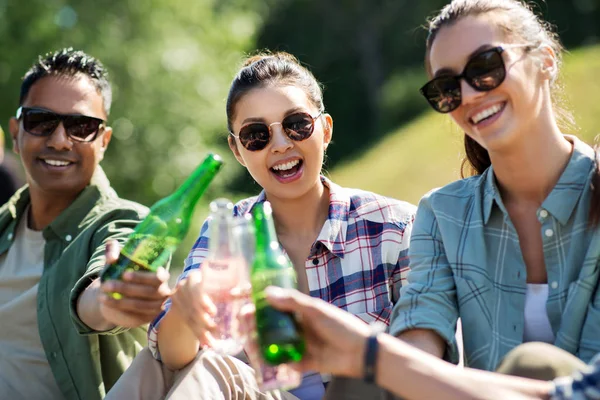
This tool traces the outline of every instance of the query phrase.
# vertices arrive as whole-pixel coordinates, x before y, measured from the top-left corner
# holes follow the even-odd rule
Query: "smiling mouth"
[[[73,162],[61,160],[43,159],[40,161],[46,165],[53,167],[65,167],[70,165],[74,163]]]
[[[303,164],[303,160],[297,159],[289,162],[271,167],[270,169],[273,173],[282,178],[287,178],[292,176],[296,174],[300,169]]]
[[[474,125],[476,125],[495,116],[497,114],[501,112],[505,108],[506,102],[499,104],[497,104],[482,111],[469,118],[469,121]]]

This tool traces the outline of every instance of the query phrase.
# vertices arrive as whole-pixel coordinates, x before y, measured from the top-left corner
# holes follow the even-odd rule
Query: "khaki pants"
[[[276,391],[266,393],[260,392],[252,369],[241,361],[233,357],[223,357],[211,351],[203,351],[186,367],[178,371],[171,371],[161,363],[154,359],[149,350],[144,348],[106,396],[106,400],[150,400],[169,399],[176,400],[180,399],[225,400],[297,400],[297,398],[289,393]]]
[[[132,364],[106,396],[108,400],[122,399],[141,400],[167,399],[248,400],[298,400],[294,396],[286,392],[275,392],[263,393],[259,391],[252,369],[241,361],[233,357],[222,357],[211,351],[200,352],[196,359],[182,370],[174,372],[169,370],[153,358],[148,349],[144,349],[135,359]],[[498,368],[498,372],[506,374],[542,380],[550,380],[560,376],[567,376],[585,367],[584,363],[572,355],[554,346],[543,343],[528,343],[517,347],[506,356]],[[328,386],[325,400],[390,400],[399,398],[374,385],[368,384],[358,379],[334,378]]]
[[[587,365],[571,354],[557,347],[544,343],[532,342],[518,346],[506,355],[497,370],[498,373],[541,380],[550,380],[562,376],[569,376],[578,370],[583,370]],[[330,383],[324,400],[377,400],[400,399],[374,385],[365,384],[362,380],[335,377]]]

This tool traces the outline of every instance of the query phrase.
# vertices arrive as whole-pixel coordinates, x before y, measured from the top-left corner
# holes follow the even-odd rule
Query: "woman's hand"
[[[194,270],[178,283],[174,293],[171,297],[172,302],[170,312],[177,313],[199,340],[201,345],[211,345],[215,341],[212,333],[216,330],[216,325],[213,319],[217,311],[213,302],[207,294],[203,292],[202,285],[202,274],[200,270]]]

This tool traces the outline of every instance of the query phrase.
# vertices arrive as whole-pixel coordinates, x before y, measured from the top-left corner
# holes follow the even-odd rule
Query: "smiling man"
[[[105,69],[99,61],[80,51],[65,49],[40,58],[24,76],[18,109],[9,126],[15,153],[19,154],[26,173],[27,185],[18,191],[0,210],[0,322],[0,393],[9,398],[50,399],[101,399],[146,343],[145,325],[159,312],[169,292],[167,272],[126,274],[123,282],[108,282],[101,285],[98,276],[104,265],[108,244],[115,240],[123,242],[148,211],[144,206],[118,198],[99,165],[110,141],[112,130],[107,124],[112,95]],[[106,291],[116,291],[124,294],[120,301],[107,298]]]

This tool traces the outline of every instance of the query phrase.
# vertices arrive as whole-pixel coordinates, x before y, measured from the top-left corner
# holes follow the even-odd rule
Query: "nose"
[[[73,144],[66,131],[62,122],[61,122],[47,139],[47,145],[52,148],[56,150],[69,150],[72,148]]]
[[[294,146],[293,142],[286,133],[281,124],[282,123],[274,123],[269,126],[270,131],[271,129],[272,138],[271,151],[275,153],[284,153],[290,149]]]
[[[486,92],[478,91],[469,85],[464,79],[460,79],[461,89],[461,94],[462,104],[468,104],[473,102],[486,94],[484,93]]]

